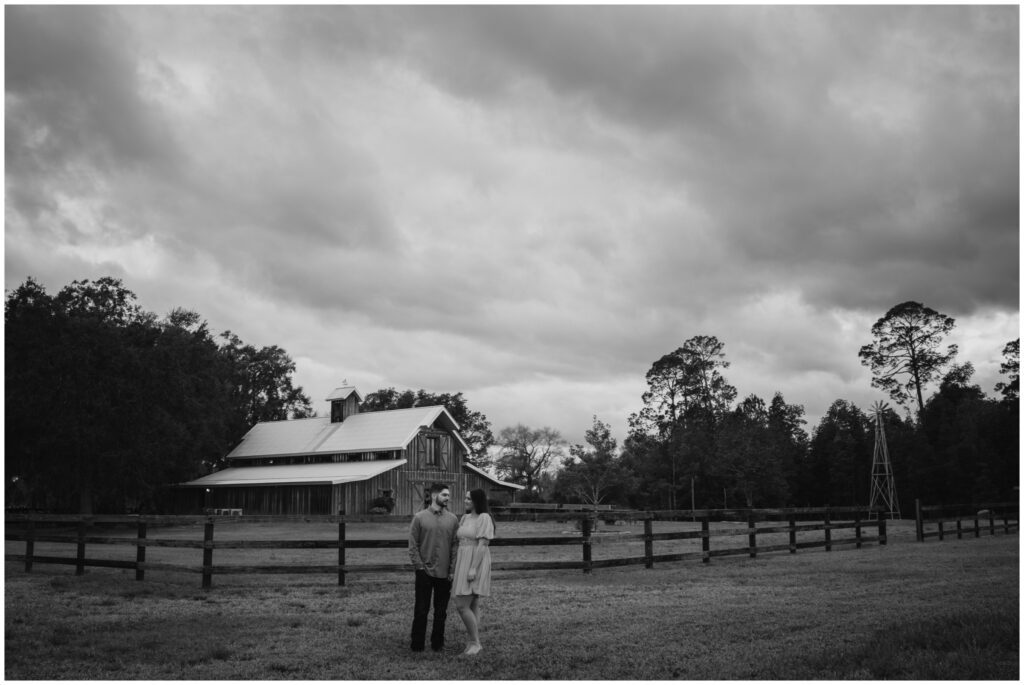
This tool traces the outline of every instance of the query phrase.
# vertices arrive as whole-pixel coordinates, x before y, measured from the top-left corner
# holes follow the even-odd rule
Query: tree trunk
[[[914,371],[914,380],[919,410],[918,414],[919,420],[923,411],[923,397],[920,378],[918,370],[915,366]]]

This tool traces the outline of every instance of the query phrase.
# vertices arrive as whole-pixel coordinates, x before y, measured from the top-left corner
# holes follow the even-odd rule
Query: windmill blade
[[[876,421],[888,410],[889,406],[887,402],[881,401],[876,401],[872,406],[872,411],[871,420]]]

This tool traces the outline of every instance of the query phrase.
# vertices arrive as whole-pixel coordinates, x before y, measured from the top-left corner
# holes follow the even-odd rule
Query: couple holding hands
[[[432,603],[434,612],[430,646],[436,652],[444,648],[444,634],[449,598],[454,595],[456,607],[465,626],[469,640],[463,655],[475,655],[482,649],[479,639],[480,611],[480,598],[489,596],[491,568],[489,541],[494,538],[494,522],[488,511],[486,493],[479,489],[470,491],[465,498],[465,513],[460,520],[447,510],[451,496],[449,486],[436,483],[430,486],[430,505],[413,516],[409,537],[409,555],[416,572],[414,616],[411,637],[411,650],[424,651],[429,610]]]

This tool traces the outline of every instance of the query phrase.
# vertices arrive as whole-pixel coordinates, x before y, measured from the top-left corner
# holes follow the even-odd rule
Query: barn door
[[[422,510],[427,494],[427,485],[422,482],[410,482],[408,491],[411,498],[410,507],[410,511],[414,514]]]
[[[440,441],[440,466],[442,470],[447,471],[453,470],[453,467],[451,463],[451,437],[446,434],[441,436]]]

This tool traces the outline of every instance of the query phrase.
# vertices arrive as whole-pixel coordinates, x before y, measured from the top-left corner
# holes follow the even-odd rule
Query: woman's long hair
[[[477,515],[487,513],[489,514],[488,502],[486,494],[483,489],[474,489],[469,492],[471,500],[473,504],[474,510]]]

